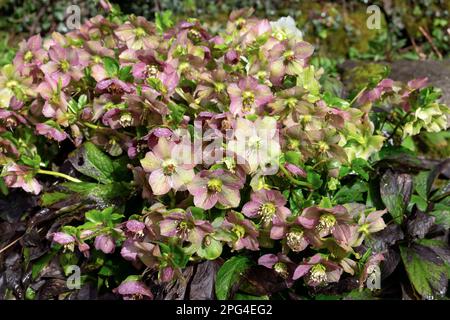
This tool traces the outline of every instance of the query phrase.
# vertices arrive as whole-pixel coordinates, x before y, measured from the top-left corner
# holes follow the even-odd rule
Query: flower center
[[[320,153],[324,153],[329,150],[329,147],[327,143],[323,141],[319,141],[318,144],[318,148]]]
[[[272,220],[272,219],[276,212],[276,206],[271,202],[267,202],[260,206],[259,213],[262,218],[263,223],[266,224],[270,223]]]
[[[291,50],[287,50],[289,51],[284,52],[283,57],[284,57],[286,61],[290,61],[294,60],[295,56],[293,51]]]
[[[146,66],[147,76],[150,77],[156,77],[159,71],[158,66],[157,66],[153,64]]]
[[[194,29],[192,29],[188,31],[188,38],[195,43],[200,42],[201,40],[201,36],[200,32]]]
[[[134,32],[136,37],[139,38],[144,37],[146,35],[146,31],[141,27],[139,27],[135,29]]]
[[[243,103],[243,111],[245,112],[250,112],[255,101],[255,97],[253,92],[249,91],[244,91],[242,95],[243,100],[242,105]]]
[[[6,127],[11,128],[9,129],[16,127],[17,125],[17,121],[13,117],[9,117],[5,119],[5,123]]]
[[[221,82],[215,82],[214,85],[215,91],[218,92],[223,92],[225,89],[225,84]]]
[[[295,230],[290,232],[287,234],[287,244],[292,251],[297,252],[301,251],[302,249],[303,231],[299,230]]]
[[[68,72],[70,68],[70,63],[66,60],[62,60],[60,63],[60,69],[64,72]]]
[[[288,269],[286,264],[282,262],[277,262],[273,267],[276,273],[278,273],[281,277],[286,278],[288,277]]]
[[[234,225],[232,229],[232,232],[240,239],[244,237],[245,233],[245,228],[243,226],[239,225]]]
[[[311,274],[310,276],[311,280],[317,283],[321,283],[327,280],[326,269],[326,267],[320,263],[315,265],[311,268]]]
[[[370,233],[369,230],[369,224],[365,223],[367,224],[364,224],[361,226],[360,227],[358,230],[358,232],[365,233],[363,234],[368,235]]]
[[[132,117],[130,113],[126,112],[122,114],[119,120],[119,122],[122,127],[126,127],[131,126],[133,118]]]
[[[260,137],[256,136],[251,136],[248,141],[248,146],[252,149],[259,149],[261,144],[262,139]]]
[[[319,220],[319,225],[318,223],[317,228],[319,231],[324,230],[330,230],[336,223],[336,219],[334,215],[330,214],[322,214]]]
[[[25,62],[29,63],[33,58],[33,53],[31,51],[27,51],[24,56],[24,58]]]
[[[167,159],[169,160],[165,160],[162,165],[164,175],[169,176],[171,176],[174,172],[176,167],[175,165],[175,161],[171,160],[173,159]]]
[[[113,83],[108,87],[107,92],[113,95],[121,95],[123,93],[123,89],[118,85],[115,83]]]
[[[223,184],[221,180],[216,178],[212,178],[214,179],[210,179],[207,184],[207,187],[209,191],[217,192],[221,192],[222,190],[222,186]]]
[[[293,108],[295,107],[297,103],[297,99],[292,97],[290,99],[289,97],[286,101],[286,106],[289,108]]]
[[[11,80],[7,82],[6,85],[7,88],[11,89],[18,86],[19,85],[18,81],[14,80]]]

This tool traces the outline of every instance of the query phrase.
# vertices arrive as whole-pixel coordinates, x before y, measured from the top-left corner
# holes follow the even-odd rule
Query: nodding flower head
[[[327,279],[326,271],[326,267],[320,263],[313,266],[312,267],[310,271],[310,276],[311,280],[318,283],[322,283],[326,281]]]

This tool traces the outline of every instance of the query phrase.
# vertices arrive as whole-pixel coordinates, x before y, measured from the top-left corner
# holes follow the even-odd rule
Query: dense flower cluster
[[[272,269],[290,284],[302,277],[311,287],[338,281],[343,273],[354,275],[363,274],[364,259],[358,249],[366,238],[385,227],[382,216],[385,211],[377,211],[355,203],[339,204],[328,196],[337,188],[340,179],[351,173],[354,160],[365,161],[382,147],[385,137],[382,132],[376,132],[369,116],[371,103],[395,89],[392,83],[382,83],[351,104],[334,105],[323,98],[319,81],[322,72],[307,63],[314,50],[288,17],[272,22],[249,17],[247,10],[232,12],[224,33],[212,36],[197,20],[186,21],[164,31],[142,17],[131,17],[123,23],[100,16],[87,21],[80,29],[64,35],[55,32],[48,40],[36,35],[22,43],[13,64],[5,66],[0,75],[0,137],[4,182],[10,188],[20,187],[37,195],[42,189],[35,174],[45,174],[38,148],[30,146],[36,134],[55,144],[70,140],[76,148],[90,140],[114,157],[126,155],[133,171],[136,185],[149,205],[142,213],[123,223],[122,216],[109,211],[86,214],[88,222],[76,228],[68,227],[53,235],[53,241],[73,250],[75,245],[88,257],[92,238],[95,249],[111,254],[119,244],[123,259],[158,270],[162,281],[171,280],[183,265],[174,255],[177,247],[191,260],[219,258],[224,244],[234,251],[270,248],[280,253],[262,255],[258,263]],[[404,128],[404,135],[418,134],[422,127],[434,131],[447,128],[443,107],[431,103],[421,107],[413,106],[411,124]],[[149,290],[134,280],[116,289],[123,295],[153,296]],[[410,83],[408,93],[421,89],[421,84]],[[9,135],[25,131],[27,135]]]

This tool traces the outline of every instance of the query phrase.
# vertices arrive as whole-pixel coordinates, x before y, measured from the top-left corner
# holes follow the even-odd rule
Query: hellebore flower
[[[257,79],[251,77],[247,77],[240,80],[237,84],[233,83],[228,86],[227,90],[230,97],[230,111],[235,115],[243,115],[257,113],[262,113],[263,107],[273,100],[273,95],[269,87],[258,83]]]
[[[133,93],[135,88],[131,85],[121,80],[114,78],[108,78],[103,80],[102,80],[97,83],[96,88],[97,92],[101,94],[106,93],[110,94],[113,98],[116,98],[121,96],[126,93]]]
[[[287,217],[291,215],[291,211],[285,206],[287,201],[281,193],[280,191],[274,190],[260,190],[251,194],[251,201],[245,204],[242,209],[243,214],[250,218],[260,217],[262,222],[266,227],[272,223],[276,224],[280,224],[285,221]],[[271,235],[272,237],[272,230]]]
[[[125,225],[127,230],[128,231],[134,234],[142,234],[144,229],[145,229],[145,224],[142,222],[135,220],[128,220]]]
[[[337,264],[323,257],[319,252],[305,262],[297,267],[294,272],[293,279],[295,280],[300,278],[306,276],[306,281],[308,285],[314,287],[322,284],[334,282],[338,282],[343,271],[343,269]]]
[[[273,254],[268,254],[261,256],[258,260],[258,264],[270,269],[272,269],[280,276],[287,281],[288,285],[292,285],[292,281],[294,273],[295,268],[295,264],[284,254],[278,253],[277,255]]]
[[[177,144],[164,138],[160,138],[157,145],[151,151],[146,154],[145,158],[141,160],[141,164],[145,171],[150,173],[149,179],[149,183],[155,195],[164,195],[172,189],[176,191],[181,190],[185,190],[188,183],[191,182],[194,177],[193,165],[189,159],[182,155],[183,147],[181,143]],[[190,151],[188,157],[191,156]]]
[[[271,231],[270,236],[273,240],[286,239],[286,245],[294,252],[299,252],[303,250],[311,243],[315,244],[316,243],[314,235],[311,231],[305,228],[298,219],[298,218],[291,222],[280,221],[274,222]]]
[[[192,181],[187,187],[189,191],[194,197],[194,202],[195,206],[202,208],[206,210],[210,209],[218,203],[226,207],[237,207],[240,202],[240,195],[239,190],[243,187],[243,183],[240,177],[222,169],[212,170],[213,171],[204,170],[198,173]]]
[[[135,246],[135,241],[131,239],[126,239],[122,245],[121,251],[121,255],[125,260],[130,261],[134,261],[138,258],[139,250],[140,249]]]
[[[303,41],[303,35],[301,31],[296,27],[296,21],[290,16],[286,17],[282,17],[275,21],[270,22],[272,29],[272,33],[276,39],[280,41],[293,39],[297,41]]]
[[[16,147],[10,140],[0,137],[0,165],[4,165],[7,163],[12,159],[12,160],[16,160],[19,156],[19,152]]]
[[[57,243],[62,245],[66,245],[70,244],[75,243],[76,239],[72,236],[66,233],[62,232],[57,232],[53,234],[52,240]]]
[[[160,223],[160,229],[161,235],[168,237],[178,237],[184,241],[188,241],[195,245],[201,245],[202,242],[206,235],[212,233],[214,230],[213,226],[207,221],[195,219],[190,211],[176,210],[164,216],[163,220]]]
[[[329,209],[327,208],[320,208],[316,206],[305,208],[300,216],[298,220],[304,227],[311,230],[315,230],[322,238],[332,233],[338,232],[335,227],[341,224],[346,224],[352,220],[345,207],[340,205],[337,206]]]
[[[136,53],[137,57],[140,61],[133,65],[132,70],[133,76],[137,79],[145,80],[154,78],[159,79],[166,88],[168,92],[173,92],[179,82],[179,78],[176,67],[177,67],[174,61],[162,61],[155,56],[155,52],[152,50],[141,50]]]
[[[113,238],[109,235],[100,235],[95,238],[94,245],[97,250],[100,250],[106,254],[109,254],[114,252],[115,248],[115,242]]]
[[[269,52],[269,66],[271,77],[276,84],[280,83],[285,74],[290,75],[300,75],[304,67],[306,67],[306,60],[313,54],[314,50],[312,45],[303,41],[299,42],[295,40],[290,40],[274,45],[272,49]]]
[[[42,113],[45,117],[50,118],[63,119],[65,118],[64,114],[67,110],[68,103],[67,102],[66,96],[62,90],[62,85],[61,81],[57,81],[50,77],[46,75],[45,81],[40,84],[37,89],[41,96],[45,99],[45,103],[42,110]]]
[[[32,78],[21,78],[14,65],[10,64],[3,66],[0,72],[0,108],[7,108],[10,104],[12,98],[15,97],[19,100],[24,100],[28,96],[34,96],[34,92],[30,88],[32,84]]]
[[[223,228],[230,231],[238,240],[232,241],[232,245],[233,250],[237,250],[246,249],[255,251],[259,250],[259,243],[257,238],[259,234],[253,222],[244,218],[241,214],[230,210],[222,224]]]
[[[30,193],[39,194],[43,188],[35,178],[33,174],[28,167],[16,164],[17,163],[11,163],[4,166],[2,174],[6,185],[11,188],[21,188],[25,191]]]
[[[70,83],[71,79],[78,81],[84,76],[83,69],[88,65],[88,61],[82,56],[84,56],[79,49],[68,47],[69,48],[64,48],[58,44],[55,44],[48,49],[50,61],[40,67],[44,74],[49,75],[56,81],[62,80],[62,87],[65,87]]]
[[[37,134],[46,136],[49,139],[53,139],[59,142],[64,141],[67,137],[67,133],[51,126],[45,123],[38,123],[40,124],[36,124],[36,130]]]
[[[13,61],[13,62],[17,69],[22,75],[26,76],[30,75],[34,68],[38,67],[47,59],[48,55],[46,51],[42,47],[42,39],[40,35],[36,35],[31,37],[27,40],[23,40],[19,45],[19,49]]]
[[[374,211],[367,214],[367,216],[365,212],[361,212],[360,216],[358,220],[358,228],[357,230],[360,234],[359,238],[351,245],[355,247],[361,245],[364,239],[371,234],[383,230],[386,226],[386,225],[382,217],[387,211],[386,209],[379,211]]]
[[[117,288],[113,289],[113,292],[122,295],[124,300],[153,300],[153,295],[149,288],[145,284],[140,281],[134,280],[126,280],[120,284]]]
[[[146,20],[144,17],[135,17],[129,21],[124,24],[118,27],[115,31],[116,36],[122,41],[126,43],[127,47],[134,50],[149,49],[156,48],[158,45],[158,39],[155,34],[156,34],[156,29],[155,25]]]
[[[264,173],[276,174],[278,167],[276,167],[281,151],[279,143],[279,139],[276,120],[271,117],[258,118],[254,123],[244,118],[238,118],[235,125],[234,138],[227,143],[227,152],[232,152],[236,154],[238,164],[244,164],[248,165],[249,173],[255,173],[259,169]]]
[[[27,122],[25,118],[17,112],[3,109],[0,108],[0,133],[8,130],[12,130],[16,128],[19,124],[26,124]]]

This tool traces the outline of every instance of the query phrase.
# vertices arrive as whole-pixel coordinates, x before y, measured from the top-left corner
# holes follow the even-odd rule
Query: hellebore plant
[[[48,239],[72,252],[78,250],[101,265],[89,264],[88,272],[96,272],[117,287],[113,291],[127,299],[153,299],[152,287],[174,280],[181,281],[184,267],[206,260],[225,261],[224,270],[236,262],[241,267],[256,268],[268,276],[258,281],[271,281],[271,272],[293,293],[305,294],[302,281],[315,290],[336,288],[341,280],[367,279],[382,260],[383,253],[370,247],[371,240],[386,227],[387,213],[370,193],[370,199],[364,200],[375,162],[383,155],[384,148],[399,146],[403,139],[425,130],[435,132],[448,129],[448,107],[436,102],[438,95],[419,81],[404,85],[388,80],[366,90],[349,102],[322,89],[319,81],[323,71],[308,64],[315,48],[304,40],[291,17],[272,22],[255,18],[246,10],[234,11],[223,31],[212,34],[195,19],[174,24],[159,17],[155,24],[142,17],[123,17],[105,0],[102,6],[111,11],[108,17],[96,16],[65,36],[56,32],[46,39],[35,36],[21,44],[13,65],[6,65],[0,73],[0,160],[3,182],[0,189],[19,188],[39,196],[41,206],[64,215],[60,230],[53,230]],[[231,285],[221,286],[223,271],[219,271],[216,282],[218,297],[229,297]],[[251,279],[238,272],[236,283],[243,290],[254,292]],[[372,122],[390,100],[395,116]],[[119,271],[112,266],[119,258],[131,268]],[[67,224],[66,215],[85,222]],[[137,271],[142,275],[125,278]],[[363,282],[348,289],[364,287]]]

